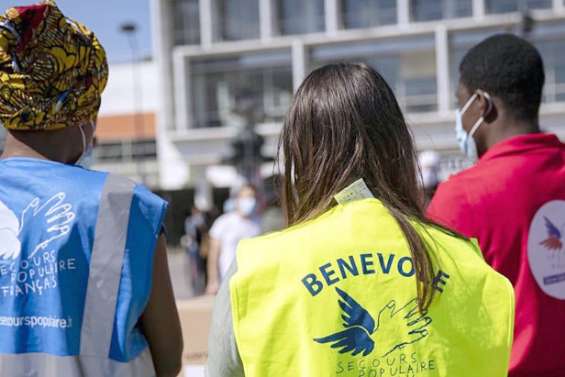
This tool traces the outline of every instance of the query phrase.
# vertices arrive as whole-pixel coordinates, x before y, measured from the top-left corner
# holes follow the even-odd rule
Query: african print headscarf
[[[0,15],[0,122],[5,128],[13,130],[55,130],[71,126],[76,126],[95,121],[101,102],[101,95],[107,82],[108,70],[105,51],[93,33],[83,25],[64,16],[52,0],[47,0],[40,4],[30,6],[10,8],[4,15]]]

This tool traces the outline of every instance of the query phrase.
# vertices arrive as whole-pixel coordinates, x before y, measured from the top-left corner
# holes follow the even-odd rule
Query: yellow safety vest
[[[230,282],[232,311],[235,336],[244,367],[246,377],[326,377],[333,376],[380,377],[437,376],[460,377],[506,377],[512,340],[514,307],[513,289],[510,283],[485,263],[476,243],[455,237],[433,227],[427,227],[423,233],[431,247],[435,273],[434,284],[435,298],[427,313],[421,314],[418,309],[414,266],[408,245],[393,217],[380,201],[370,198],[339,205],[316,219],[281,232],[241,242],[237,254],[238,270]]]

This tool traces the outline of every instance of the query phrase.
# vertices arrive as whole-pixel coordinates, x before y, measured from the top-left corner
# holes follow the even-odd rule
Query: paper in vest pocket
[[[371,198],[374,198],[374,196],[367,186],[363,179],[359,179],[337,194],[334,197],[338,204],[345,204],[354,201]]]

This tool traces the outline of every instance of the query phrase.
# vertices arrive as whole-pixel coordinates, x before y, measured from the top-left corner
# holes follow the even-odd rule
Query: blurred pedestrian
[[[552,377],[565,376],[565,343],[561,337],[565,332],[565,201],[565,147],[554,134],[541,132],[539,122],[539,110],[542,99],[544,80],[544,67],[542,58],[536,48],[525,40],[513,35],[503,34],[488,38],[471,49],[462,60],[460,67],[460,79],[457,95],[460,107],[457,118],[457,136],[462,150],[471,159],[480,158],[474,166],[452,177],[440,186],[429,208],[429,217],[469,237],[477,237],[487,262],[510,279],[516,290],[517,305],[514,344],[510,369],[510,377],[537,376]]]
[[[424,203],[426,207],[435,193],[440,182],[441,158],[438,152],[431,150],[425,150],[419,154],[418,158],[422,176],[422,185],[424,197]]]
[[[254,186],[249,185],[245,185],[240,188],[234,201],[235,210],[221,216],[215,221],[210,230],[210,244],[208,260],[208,279],[206,291],[209,294],[214,294],[218,291],[219,287],[235,257],[236,250],[238,245],[241,240],[257,236],[261,233],[261,218],[259,214],[259,209],[257,196],[257,192]]]
[[[318,376],[393,376],[398,375],[480,377],[506,377],[512,335],[513,293],[510,283],[484,263],[477,246],[472,242],[426,220],[421,205],[417,179],[416,155],[409,130],[391,89],[377,72],[363,64],[337,64],[320,68],[311,73],[298,90],[285,121],[280,142],[284,168],[283,207],[291,228],[281,232],[241,242],[237,254],[237,262],[228,274],[217,299],[209,342],[209,377]]]
[[[182,345],[179,322],[170,281],[162,226],[167,204],[145,188],[119,176],[85,169],[91,155],[97,115],[108,74],[106,55],[95,35],[83,25],[64,16],[51,0],[40,4],[9,9],[0,19],[0,123],[8,130],[4,151],[0,159],[0,376],[70,377],[91,376],[176,376],[180,368]]]
[[[204,210],[200,208],[195,204],[191,212],[187,217],[185,221],[185,234],[183,238],[183,243],[186,249],[189,263],[189,269],[186,274],[189,277],[191,290],[194,295],[199,295],[205,292],[207,277],[207,258],[209,251],[209,230],[211,226],[213,217],[213,210]]]

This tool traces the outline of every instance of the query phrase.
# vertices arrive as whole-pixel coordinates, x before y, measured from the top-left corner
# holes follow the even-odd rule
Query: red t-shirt
[[[468,237],[477,238],[487,262],[512,282],[516,292],[516,312],[514,341],[509,377],[565,377],[565,145],[553,134],[529,134],[510,138],[494,146],[472,167],[452,177],[440,186],[428,209],[428,217]]]

